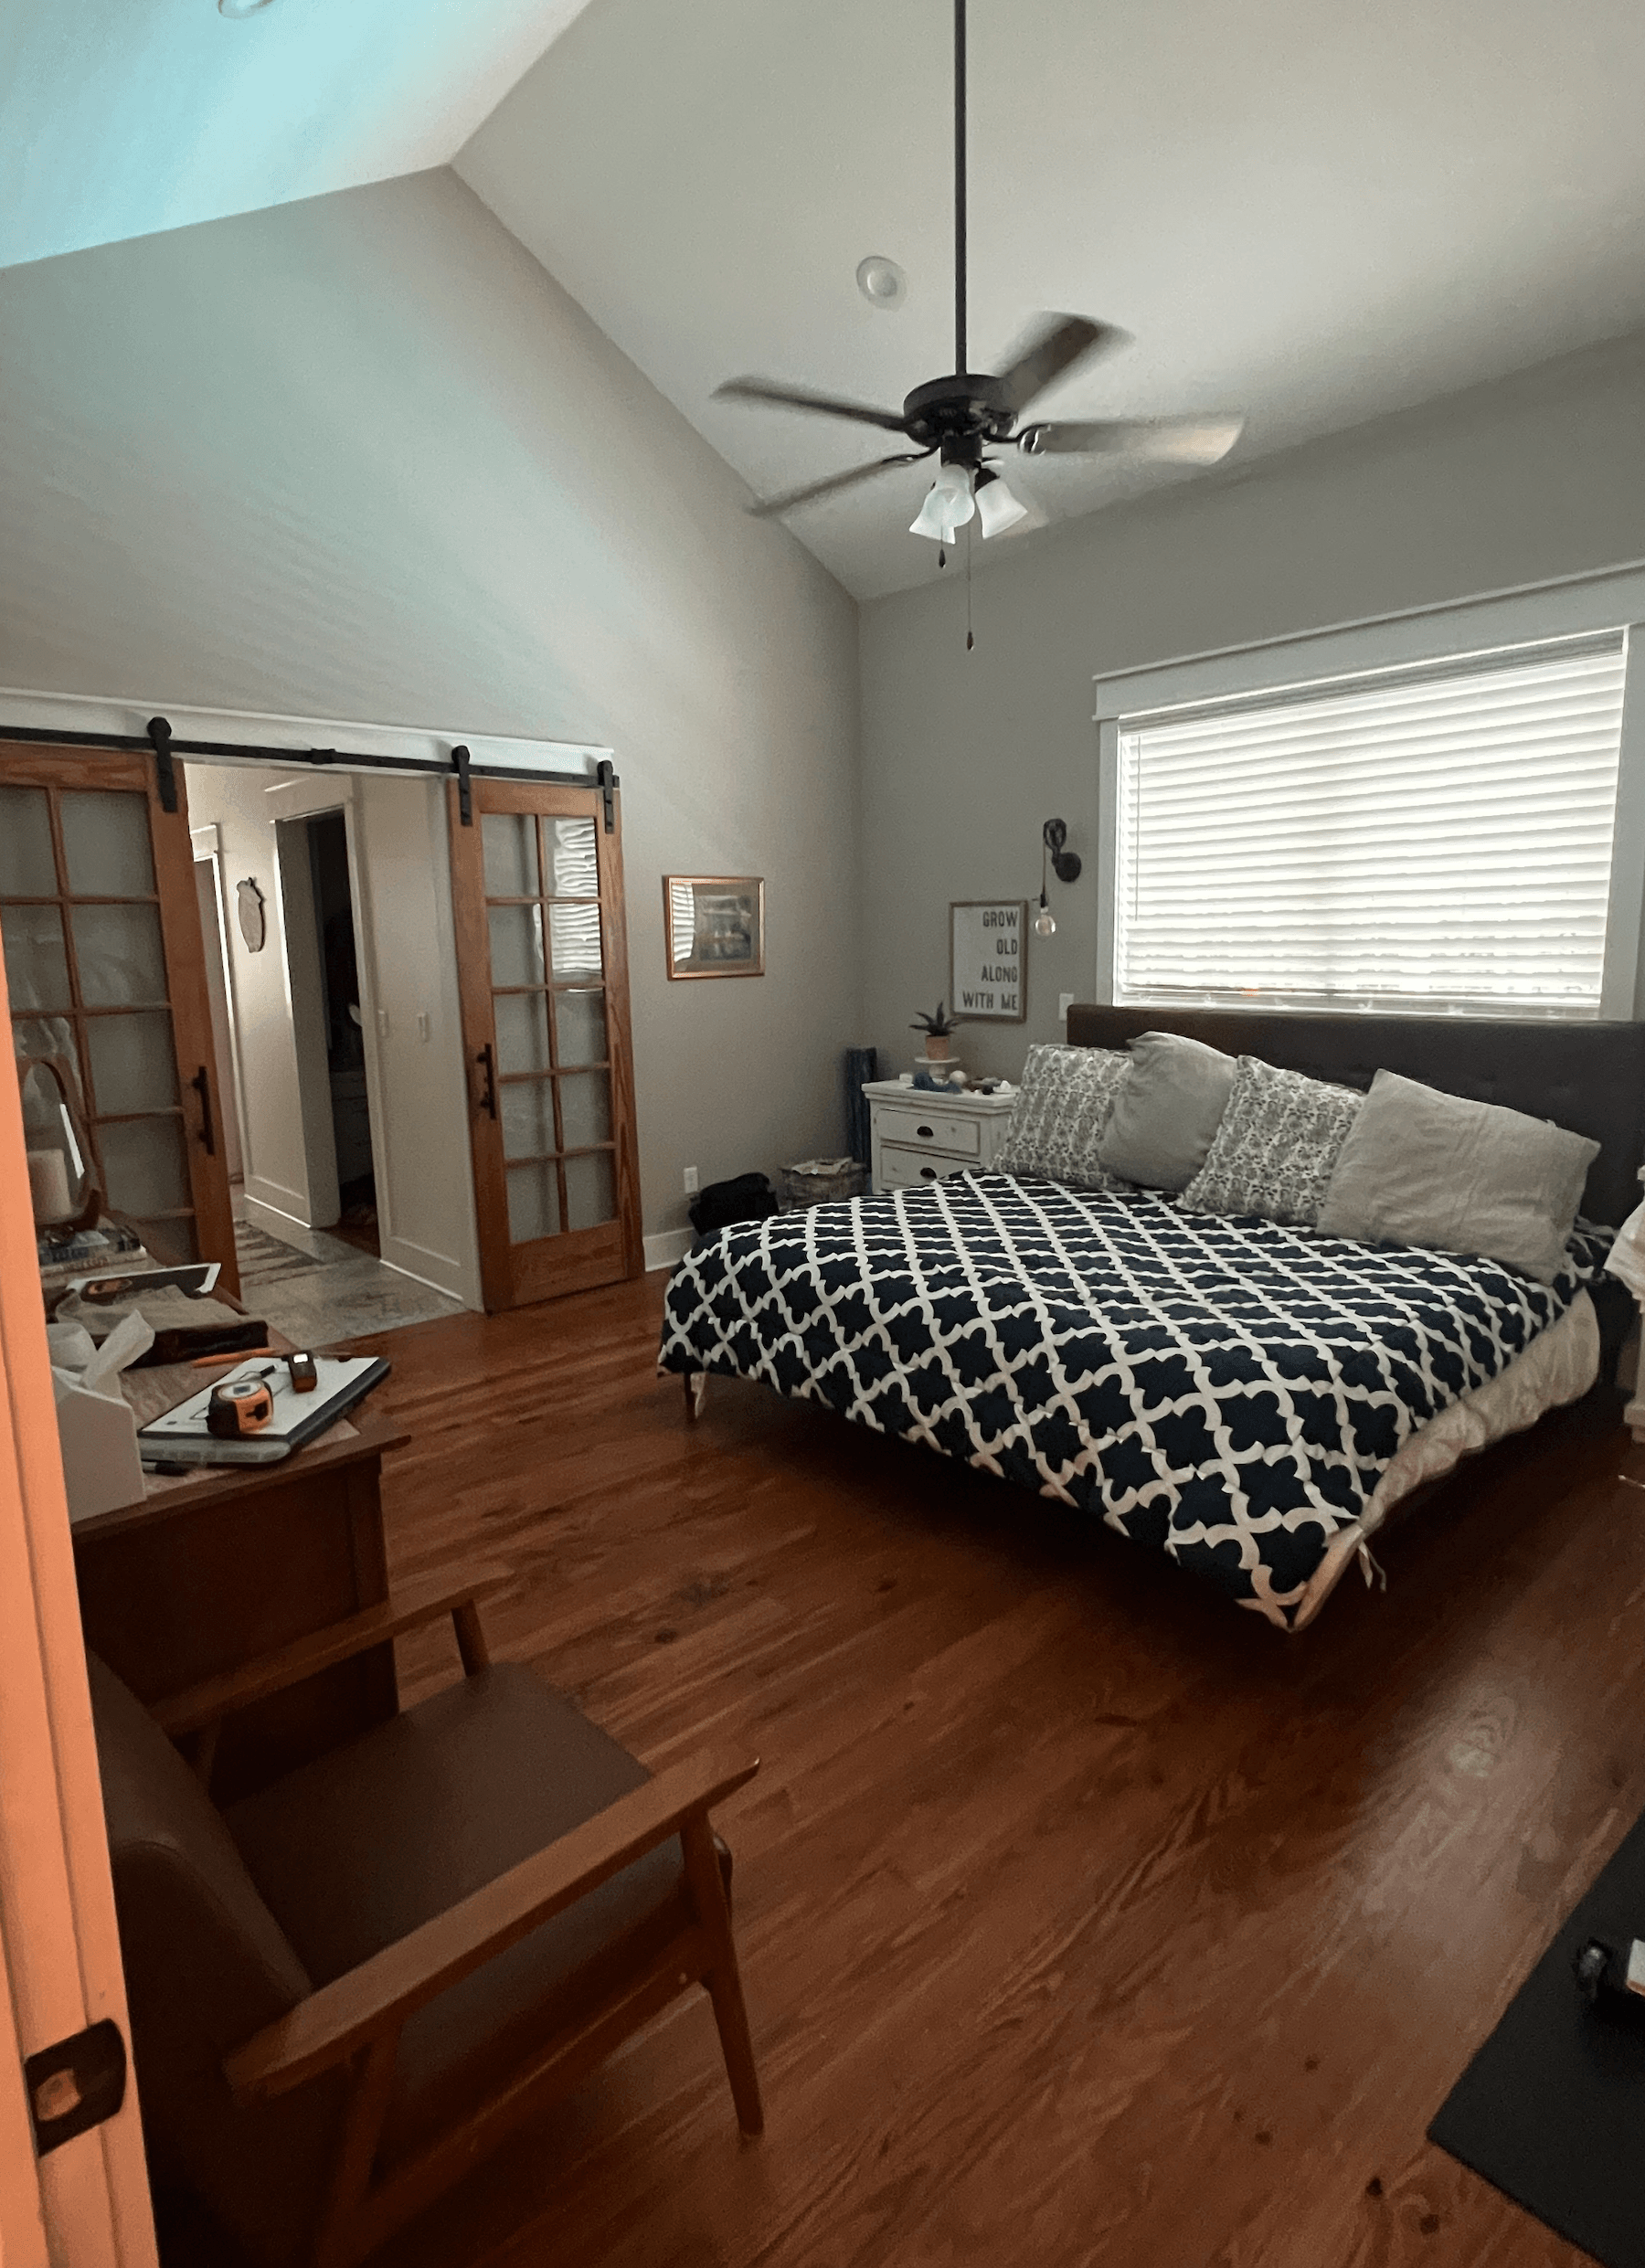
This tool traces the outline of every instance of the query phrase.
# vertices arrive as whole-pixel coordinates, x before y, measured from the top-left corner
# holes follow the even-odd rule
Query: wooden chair
[[[759,1768],[719,1753],[673,1765],[654,1776],[522,1666],[489,1663],[472,1582],[456,1590],[431,1583],[149,1712],[93,1657],[91,1688],[131,2012],[134,2066],[154,2173],[192,2193],[263,2268],[345,2268],[466,2171],[504,2136],[577,2086],[619,2043],[695,1982],[709,1991],[741,2131],[758,2136],[763,2119],[728,1912],[729,1854],[711,1831],[708,1814]],[[460,1683],[219,1813],[207,1794],[216,1729],[237,1707],[449,1613],[454,1620],[465,1675]],[[173,1741],[194,1743],[192,1770]]]

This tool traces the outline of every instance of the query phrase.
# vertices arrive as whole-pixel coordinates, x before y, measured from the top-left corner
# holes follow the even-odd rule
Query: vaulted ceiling
[[[279,0],[245,22],[224,21],[209,0],[9,0],[0,68],[0,264],[453,161],[461,175],[713,445],[762,493],[862,461],[893,445],[870,430],[711,400],[720,378],[753,370],[896,406],[914,384],[952,368],[949,0]],[[971,0],[971,361],[987,364],[1038,310],[1077,310],[1122,325],[1135,344],[1045,397],[1047,410],[1102,417],[1242,408],[1250,424],[1228,466],[1645,324],[1645,9],[1622,0]],[[892,589],[936,573],[935,546],[906,534],[926,475],[911,467],[791,517],[793,532],[858,595]],[[1061,460],[1009,475],[1057,518],[1187,475]],[[907,271],[907,303],[884,313],[858,295],[854,271],[865,253],[887,254]]]

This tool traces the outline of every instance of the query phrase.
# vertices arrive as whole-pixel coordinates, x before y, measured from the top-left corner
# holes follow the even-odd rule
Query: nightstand
[[[929,1183],[965,1169],[988,1171],[1003,1144],[1017,1096],[986,1096],[962,1091],[939,1093],[914,1088],[896,1081],[876,1081],[863,1086],[871,1108],[872,1186],[875,1193]]]

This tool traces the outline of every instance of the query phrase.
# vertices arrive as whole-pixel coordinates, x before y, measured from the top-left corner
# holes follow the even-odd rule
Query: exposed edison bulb
[[[1043,889],[1034,926],[1035,934],[1041,937],[1049,937],[1055,934],[1056,929],[1056,920],[1049,908],[1045,894]]]

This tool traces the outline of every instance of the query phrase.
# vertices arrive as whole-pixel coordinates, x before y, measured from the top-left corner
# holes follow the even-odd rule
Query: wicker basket
[[[802,1210],[815,1204],[863,1195],[868,1187],[868,1168],[854,1158],[844,1158],[805,1160],[781,1169],[784,1212]]]

